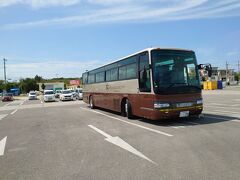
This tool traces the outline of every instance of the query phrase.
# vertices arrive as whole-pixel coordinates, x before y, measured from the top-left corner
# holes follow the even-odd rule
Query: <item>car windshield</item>
[[[70,94],[72,92],[69,90],[66,90],[62,91],[62,94]]]
[[[32,95],[36,95],[36,93],[34,92],[32,92],[28,94]]]
[[[55,93],[52,91],[47,91],[43,93],[46,95],[50,95]]]
[[[154,50],[152,53],[153,75],[153,79],[154,89],[155,93],[179,93],[196,92],[200,92],[200,84],[195,53],[190,51],[158,50]]]

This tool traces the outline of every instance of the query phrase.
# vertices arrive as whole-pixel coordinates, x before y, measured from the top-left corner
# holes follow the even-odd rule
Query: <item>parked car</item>
[[[69,90],[71,91],[73,96],[75,100],[79,99],[79,95],[78,94],[75,90],[71,89]]]
[[[62,90],[62,93],[60,95],[60,99],[61,101],[72,100],[76,100],[76,98],[72,92],[71,90]]]
[[[31,100],[37,100],[37,95],[35,91],[30,91],[28,95],[28,99]]]
[[[4,93],[2,97],[2,101],[13,101],[14,99],[13,98],[13,94],[11,93]]]
[[[55,93],[55,98],[59,98],[62,90],[56,90]]]
[[[53,90],[44,90],[44,101],[47,102],[51,102],[55,101],[55,95]]]
[[[79,88],[74,91],[78,94],[78,99],[80,100],[84,99],[83,98],[82,88]]]

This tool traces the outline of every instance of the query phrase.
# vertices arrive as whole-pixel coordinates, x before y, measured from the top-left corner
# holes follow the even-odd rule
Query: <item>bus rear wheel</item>
[[[128,99],[126,99],[124,108],[126,117],[129,119],[132,119],[133,117],[132,112],[132,108],[130,103]]]
[[[94,109],[95,107],[94,103],[93,98],[94,97],[90,96],[89,101],[89,105],[91,109]]]

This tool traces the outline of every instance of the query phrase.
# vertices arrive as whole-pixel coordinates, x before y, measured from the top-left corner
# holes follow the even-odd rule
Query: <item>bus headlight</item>
[[[202,99],[198,99],[200,100],[197,100],[197,105],[199,105],[203,104],[203,100]]]
[[[154,108],[157,109],[166,108],[170,107],[170,104],[168,103],[154,102]]]

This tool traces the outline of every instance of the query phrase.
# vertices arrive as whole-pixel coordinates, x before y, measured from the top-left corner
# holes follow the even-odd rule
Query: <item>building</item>
[[[64,83],[62,82],[54,82],[52,83],[38,83],[39,87],[39,90],[42,91],[43,91],[42,86],[42,84],[46,85],[45,86],[45,90],[55,90],[53,91],[59,90],[63,90],[64,88]]]
[[[69,85],[67,85],[67,89],[74,89],[74,90],[78,88],[82,87],[81,82],[80,80],[70,80],[69,83]]]
[[[228,69],[227,77],[226,75],[226,69],[218,69],[218,67],[212,67],[212,78],[210,79],[215,80],[220,80],[228,82],[233,82],[235,81],[234,74],[234,69]]]

